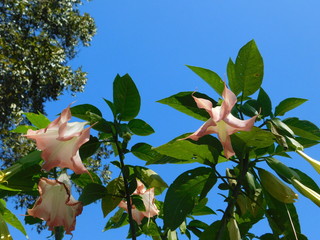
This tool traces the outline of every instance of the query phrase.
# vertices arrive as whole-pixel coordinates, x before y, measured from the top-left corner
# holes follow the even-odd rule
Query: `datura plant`
[[[284,118],[284,114],[307,101],[301,98],[286,98],[272,109],[272,101],[262,87],[264,67],[262,58],[253,39],[241,48],[235,60],[230,59],[227,65],[227,81],[223,81],[216,72],[199,67],[187,66],[215,90],[207,94],[197,92],[181,92],[158,101],[194,118],[205,122],[198,130],[183,134],[160,146],[155,147],[143,142],[132,144],[135,135],[146,136],[154,133],[153,128],[142,119],[137,118],[140,110],[140,94],[134,82],[128,74],[121,76],[117,75],[113,83],[113,100],[104,99],[112,114],[111,119],[106,119],[98,108],[90,104],[70,105],[52,122],[40,113],[25,114],[32,126],[20,126],[15,130],[36,143],[37,149],[8,168],[0,170],[0,197],[5,199],[16,194],[38,195],[34,205],[27,210],[25,220],[29,223],[35,223],[34,218],[45,221],[56,240],[77,230],[76,218],[81,218],[81,211],[88,205],[99,201],[103,216],[113,215],[106,222],[104,231],[120,227],[128,229],[128,238],[135,240],[140,235],[146,235],[155,240],[193,239],[208,240],[236,240],[245,239],[280,240],[303,240],[308,238],[301,231],[295,202],[304,196],[320,207],[320,189],[316,182],[305,173],[282,162],[283,157],[291,157],[303,164],[310,164],[319,174],[320,162],[308,155],[305,149],[320,143],[320,129],[309,121],[296,117]],[[87,160],[102,144],[108,144],[114,154],[114,160],[104,162],[104,166],[112,163],[120,172],[106,184],[91,167]],[[0,200],[0,239],[12,239],[6,223],[11,224],[27,236],[24,227],[6,206],[5,201]],[[147,167],[153,164],[187,164],[191,168],[177,177],[169,186],[159,174]],[[262,219],[270,226],[263,235],[257,236],[251,228]],[[129,165],[126,159],[128,153],[143,160],[146,166]],[[223,200],[224,208],[208,205],[209,201],[217,193]],[[73,187],[80,192],[80,196],[72,197]],[[71,118],[80,118],[81,122],[72,122]]]

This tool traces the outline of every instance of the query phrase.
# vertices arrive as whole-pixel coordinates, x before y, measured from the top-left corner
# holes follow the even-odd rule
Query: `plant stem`
[[[113,137],[115,141],[118,152],[119,157],[120,161],[120,165],[123,178],[124,182],[125,192],[127,204],[128,214],[129,219],[131,236],[132,240],[136,240],[136,233],[134,221],[132,215],[132,208],[131,199],[129,191],[129,184],[125,170],[124,157],[125,159],[123,150],[118,141],[118,137],[116,133]]]
[[[221,220],[221,223],[216,239],[223,239],[224,230],[226,225],[227,225],[229,219],[232,217],[237,198],[241,192],[241,187],[242,187],[245,176],[248,171],[249,167],[249,153],[247,153],[245,158],[239,163],[240,169],[240,174],[237,179],[237,183],[233,190],[231,195],[229,198],[228,205],[225,210],[223,216]]]

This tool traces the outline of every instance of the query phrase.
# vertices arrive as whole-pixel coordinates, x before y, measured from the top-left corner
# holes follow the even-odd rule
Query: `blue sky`
[[[320,86],[320,27],[319,2],[315,0],[302,1],[290,0],[252,1],[247,0],[229,1],[205,0],[198,1],[190,0],[139,0],[135,1],[123,0],[114,1],[95,0],[85,3],[82,9],[92,15],[96,21],[98,31],[89,48],[81,48],[78,57],[71,62],[75,67],[81,65],[88,74],[89,79],[84,92],[73,97],[66,93],[56,102],[50,102],[45,106],[51,120],[70,103],[76,100],[76,104],[89,103],[101,108],[106,119],[111,119],[111,114],[102,98],[112,99],[112,83],[115,75],[129,73],[139,89],[142,100],[142,107],[138,117],[145,120],[155,129],[156,133],[147,137],[134,137],[131,144],[143,141],[155,146],[163,144],[183,133],[195,131],[202,123],[155,101],[182,91],[192,91],[197,90],[217,99],[217,94],[204,82],[184,65],[190,65],[208,68],[216,72],[226,81],[226,65],[230,56],[234,60],[240,47],[252,39],[256,41],[264,60],[265,70],[263,87],[272,99],[274,107],[282,100],[289,97],[298,97],[310,100],[284,117],[295,116],[312,122],[320,126],[319,90]],[[73,239],[125,239],[127,227],[102,233],[103,228],[107,220],[103,218],[100,208],[100,202],[84,208],[83,214],[78,217]],[[296,205],[300,218],[302,232],[311,239],[316,239],[320,234],[319,225],[319,208],[301,195]],[[194,165],[149,166],[156,171],[170,184],[180,172],[196,167]],[[292,155],[293,159],[280,159],[290,166],[301,169],[309,174],[319,183],[319,175],[299,155]],[[211,207],[215,210],[226,206],[215,204],[223,199],[213,193],[210,197]],[[268,224],[264,221],[253,231],[258,235],[270,231]],[[31,240],[44,239],[50,233],[45,231],[41,236],[27,228]],[[306,150],[307,154],[319,159],[319,146]],[[131,164],[143,165],[141,161],[128,154],[127,161]],[[23,235],[12,230],[14,239],[23,239]],[[113,177],[118,175],[115,169]],[[16,212],[12,209],[17,215],[25,212]],[[106,161],[113,161],[113,156]]]

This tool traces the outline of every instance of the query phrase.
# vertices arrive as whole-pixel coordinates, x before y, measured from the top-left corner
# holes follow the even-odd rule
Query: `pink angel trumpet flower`
[[[135,221],[140,225],[143,218],[146,217],[150,219],[150,218],[159,214],[159,211],[154,203],[155,198],[154,197],[154,188],[151,188],[147,190],[144,185],[141,181],[137,180],[137,188],[133,194],[134,195],[140,195],[144,204],[145,208],[145,211],[139,211],[134,204],[133,206],[132,204],[132,216]],[[119,203],[119,205],[118,206],[128,211],[127,206],[127,202],[123,200]]]
[[[211,117],[195,132],[189,136],[183,139],[187,139],[189,138],[196,141],[201,137],[210,134],[216,133],[222,145],[224,150],[224,154],[228,159],[234,155],[235,153],[232,147],[230,136],[235,133],[241,131],[250,131],[254,124],[256,119],[257,115],[247,120],[241,120],[235,117],[231,114],[231,110],[237,102],[237,98],[235,94],[225,86],[222,95],[224,100],[221,106],[217,106],[213,108],[212,102],[206,99],[201,98],[193,97],[198,107],[206,110]]]
[[[71,169],[77,174],[88,173],[88,171],[82,163],[79,153],[79,148],[90,139],[90,128],[83,129],[87,122],[74,122],[68,123],[71,117],[70,105],[66,109],[64,109],[59,117],[49,124],[47,128],[41,129],[36,131],[29,129],[25,136],[36,141],[37,148],[42,151],[42,157],[44,161],[42,168],[47,171],[50,171],[53,167],[67,168]]]
[[[53,180],[45,178],[41,178],[38,185],[40,196],[36,201],[34,206],[32,209],[28,209],[28,215],[39,218],[46,221],[48,226],[49,226],[49,230],[53,231],[54,227],[63,226],[66,233],[72,235],[71,231],[75,230],[76,217],[82,213],[83,207],[81,202],[75,200],[71,194],[71,188],[70,181],[66,173],[61,174],[57,180]]]

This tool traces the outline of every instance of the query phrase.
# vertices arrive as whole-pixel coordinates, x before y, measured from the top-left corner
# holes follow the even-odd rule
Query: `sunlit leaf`
[[[105,195],[102,199],[102,201],[101,205],[104,217],[106,217],[113,209],[117,207],[121,200],[123,199],[124,195],[124,186],[123,179],[121,178],[116,178],[111,181],[108,184],[105,191],[106,192]]]
[[[167,192],[164,203],[164,225],[174,231],[185,219],[188,214],[191,213],[194,207],[196,199],[202,192],[208,180],[214,182],[217,180],[211,176],[212,170],[213,169],[209,168],[200,167],[186,172],[178,176],[174,182],[170,186]]]
[[[237,95],[241,92],[243,92],[243,97],[249,96],[256,92],[260,87],[262,83],[263,75],[264,71],[263,60],[254,40],[252,40],[249,42],[240,49],[238,55],[236,59],[234,68],[235,68],[235,79],[229,79],[229,83],[232,91]],[[238,81],[235,84],[234,81]]]
[[[140,119],[133,119],[129,121],[128,126],[131,132],[137,135],[142,136],[147,136],[153,133],[154,133],[154,129],[148,124],[144,121]]]
[[[134,82],[128,74],[127,74],[123,76],[117,75],[113,83],[113,101],[115,108],[117,114],[119,114],[118,118],[121,120],[125,121],[129,121],[135,118],[138,114],[140,110],[140,103],[141,105],[140,95],[136,86]]]
[[[201,78],[207,82],[217,93],[221,96],[224,89],[224,83],[220,76],[214,72],[208,69],[202,68],[201,67],[189,66],[187,64],[187,67],[193,71],[195,73]]]
[[[209,114],[203,109],[199,109],[195,101],[192,96],[192,93],[195,97],[199,98],[203,98],[209,100],[213,103],[213,107],[215,107],[216,103],[216,101],[215,101],[206,95],[198,92],[181,92],[179,93],[171,96],[158,101],[157,102],[168,105],[169,106],[181,112],[200,120],[205,121],[210,118]]]
[[[307,99],[297,98],[288,98],[280,102],[278,106],[276,106],[275,111],[275,116],[282,116],[287,112],[299,106],[305,102],[307,101]]]

